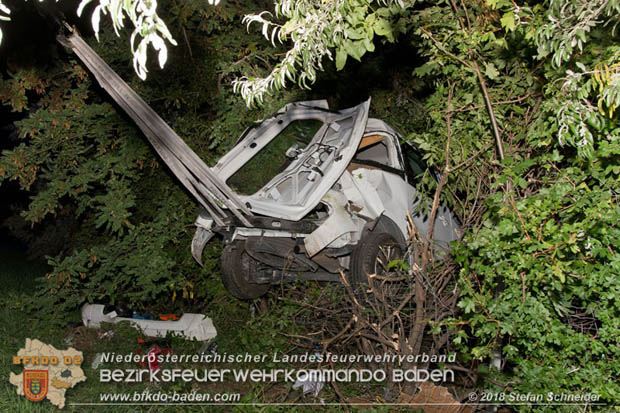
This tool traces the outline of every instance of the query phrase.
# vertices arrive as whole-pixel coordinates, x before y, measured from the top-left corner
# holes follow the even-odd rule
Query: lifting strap
[[[133,120],[142,131],[161,158],[186,188],[207,211],[218,225],[223,226],[229,217],[222,207],[227,208],[248,227],[252,226],[246,217],[254,215],[225,182],[220,179],[148,104],[123,81],[96,53],[77,33],[73,32],[69,37],[59,36],[58,41],[63,45],[72,49],[94,76],[102,88],[107,91],[112,98]]]

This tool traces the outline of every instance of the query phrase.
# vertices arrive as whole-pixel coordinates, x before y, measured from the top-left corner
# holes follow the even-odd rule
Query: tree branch
[[[481,86],[491,121],[494,135],[500,160],[504,161],[504,155],[503,146],[492,104],[487,90],[486,83],[476,60],[474,58],[473,63],[473,67],[477,74],[477,76]]]

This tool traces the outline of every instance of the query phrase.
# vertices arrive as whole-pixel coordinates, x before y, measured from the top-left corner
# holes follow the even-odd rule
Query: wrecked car
[[[238,194],[242,202],[255,214],[252,228],[237,221],[225,226],[217,225],[207,212],[200,213],[196,221],[197,231],[192,244],[192,254],[200,263],[203,247],[218,232],[227,243],[222,253],[222,277],[225,287],[235,296],[246,300],[265,294],[271,284],[298,279],[340,281],[340,271],[346,273],[354,284],[364,282],[369,274],[383,272],[379,266],[401,257],[406,248],[408,213],[421,233],[425,235],[429,225],[429,219],[422,213],[414,214],[421,199],[417,194],[414,185],[426,169],[421,153],[408,143],[401,144],[401,136],[383,121],[368,117],[370,100],[352,108],[338,111],[329,109],[326,100],[289,103],[272,117],[254,125],[243,134],[235,147],[211,169]],[[434,231],[435,249],[446,250],[449,242],[458,239],[459,224],[448,208],[440,207]]]
[[[158,114],[109,67],[76,32],[67,26],[71,36],[60,35],[58,41],[77,55],[115,102],[130,116],[171,171],[203,208],[195,223],[197,228],[191,247],[194,258],[201,264],[204,246],[218,233],[226,242],[222,254],[222,280],[229,292],[240,299],[251,299],[264,295],[272,284],[300,279],[339,282],[342,273],[354,284],[364,283],[370,274],[383,272],[389,262],[402,256],[407,247],[409,215],[422,236],[429,230],[429,220],[419,207],[422,200],[415,188],[416,181],[427,169],[419,152],[408,143],[401,144],[401,136],[383,121],[368,117],[370,100],[348,109],[331,110],[325,100],[290,103],[266,120],[255,123],[243,133],[235,146],[212,167],[207,166]],[[448,208],[441,206],[438,211],[433,234],[433,247],[438,252],[447,250],[449,242],[458,239],[460,227],[456,218]]]

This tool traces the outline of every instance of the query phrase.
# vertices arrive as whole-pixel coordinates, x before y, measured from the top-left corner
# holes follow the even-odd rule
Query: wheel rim
[[[373,290],[375,295],[374,297],[375,301],[381,296],[396,296],[403,287],[403,282],[389,282],[388,280],[392,278],[395,275],[397,276],[395,280],[399,278],[397,274],[391,274],[393,270],[387,268],[390,262],[397,259],[401,259],[403,255],[400,246],[395,243],[389,242],[380,245],[375,260],[373,268],[374,272],[374,277],[370,273],[368,280],[369,287]]]
[[[402,252],[399,246],[392,243],[387,244],[380,245],[374,264],[374,273],[377,275],[385,274],[384,273],[389,271],[388,266],[391,261],[402,258]]]

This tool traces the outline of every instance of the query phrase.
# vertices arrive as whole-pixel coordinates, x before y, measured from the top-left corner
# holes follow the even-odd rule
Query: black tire
[[[352,253],[351,260],[351,267],[349,279],[353,287],[358,287],[362,284],[369,284],[368,276],[372,274],[376,274],[380,275],[388,271],[387,267],[390,261],[402,258],[403,254],[402,248],[392,235],[384,232],[370,232],[365,235]]]
[[[246,300],[250,299],[254,299],[266,294],[270,286],[267,284],[258,284],[250,282],[250,275],[257,263],[247,254],[243,241],[235,241],[224,248],[221,258],[221,273],[222,281],[225,287],[231,294],[237,298]]]

